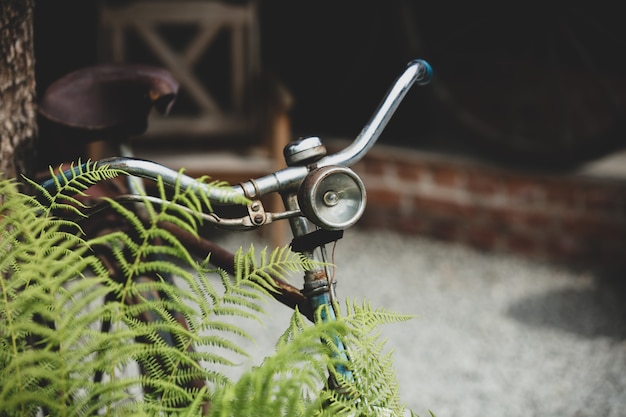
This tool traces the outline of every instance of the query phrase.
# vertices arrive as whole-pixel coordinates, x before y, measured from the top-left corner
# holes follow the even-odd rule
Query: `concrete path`
[[[367,298],[373,305],[420,316],[412,321],[383,328],[390,349],[394,349],[402,398],[413,411],[423,417],[431,410],[439,417],[626,417],[626,275],[613,271],[578,271],[538,263],[510,256],[479,253],[467,248],[384,232],[349,230],[337,246],[335,253],[339,298]],[[256,360],[270,352],[278,334],[284,329],[289,310],[277,304],[268,310],[278,320],[270,320],[265,328],[252,329],[259,339]],[[226,244],[235,247],[252,236],[239,234],[236,238],[226,238]],[[263,244],[256,240],[256,248]]]

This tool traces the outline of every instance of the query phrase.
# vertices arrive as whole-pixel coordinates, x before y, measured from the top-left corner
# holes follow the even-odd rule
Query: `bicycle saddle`
[[[168,71],[163,68],[145,65],[125,64],[102,64],[76,70],[54,81],[45,91],[39,103],[38,111],[44,118],[59,125],[84,131],[98,133],[99,137],[111,135],[126,136],[143,133],[147,128],[147,118],[153,107],[163,114],[168,114],[178,92],[178,84]],[[85,140],[90,140],[92,135],[85,135]]]

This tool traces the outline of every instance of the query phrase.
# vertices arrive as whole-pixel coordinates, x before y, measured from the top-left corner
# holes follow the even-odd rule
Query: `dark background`
[[[278,0],[259,2],[263,67],[286,85],[295,98],[292,121],[295,133],[337,137],[354,137],[368,120],[387,89],[409,61],[417,57],[429,60],[435,70],[436,78],[432,87],[413,88],[382,136],[380,142],[439,151],[469,153],[497,162],[548,167],[570,167],[623,146],[626,32],[615,9],[579,7],[571,2],[529,2],[493,6],[478,2],[446,4],[406,0],[390,2],[374,1],[331,1],[299,2]],[[82,0],[40,0],[36,2],[35,25],[38,88],[40,92],[53,80],[74,69],[97,62],[96,3]]]

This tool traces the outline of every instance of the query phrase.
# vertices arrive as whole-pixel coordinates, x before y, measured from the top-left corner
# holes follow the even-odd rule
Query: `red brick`
[[[460,241],[462,236],[461,229],[461,225],[459,221],[448,219],[440,219],[436,220],[433,220],[429,227],[428,234],[430,236],[448,241]]]
[[[396,230],[403,233],[408,234],[413,234],[428,235],[430,230],[431,223],[427,220],[418,216],[396,216],[395,222]]]
[[[554,230],[558,223],[555,219],[555,214],[548,211],[540,210],[524,210],[514,206],[509,207],[492,209],[488,214],[490,221],[500,227],[508,229],[527,229],[542,230]]]
[[[507,251],[538,258],[570,262],[586,260],[596,263],[622,261],[626,255],[626,185],[597,182],[577,177],[528,175],[504,170],[458,165],[453,161],[448,164],[445,160],[428,161],[417,158],[414,163],[407,157],[376,156],[372,153],[359,166],[367,175],[380,176],[396,172],[398,182],[415,183],[426,177],[432,178],[435,184],[436,198],[420,194],[421,188],[404,188],[400,187],[396,193],[388,189],[368,189],[369,200],[367,210],[360,223],[366,227],[391,228],[402,233],[419,234],[449,241],[458,241],[485,250]],[[456,200],[458,187],[470,195],[468,200]],[[448,199],[445,192],[448,188],[451,192]],[[489,197],[503,197],[493,201]],[[492,207],[490,202],[496,202],[498,206]]]
[[[466,230],[464,234],[463,242],[479,249],[492,251],[501,248],[502,233],[485,225],[482,227],[471,227]]]
[[[586,238],[603,238],[616,235],[626,236],[626,222],[609,219],[590,216],[578,215],[567,215],[558,219],[562,233],[570,234]]]
[[[509,199],[516,204],[522,203],[530,205],[547,204],[548,189],[547,185],[539,181],[514,179],[509,178],[506,182],[506,189]]]
[[[399,193],[391,190],[385,189],[372,189],[367,191],[367,205],[370,206],[383,207],[395,209],[399,209],[403,196]]]
[[[377,160],[379,161],[371,160],[366,160],[363,164],[358,170],[365,175],[373,175],[378,176],[382,175],[385,171],[386,161]]]
[[[492,173],[484,171],[475,171],[467,173],[466,184],[467,191],[481,195],[491,195],[500,192],[502,188],[502,185],[499,179]]]
[[[388,210],[374,208],[367,206],[362,217],[358,223],[359,226],[371,228],[394,228],[394,224],[391,220],[391,216]]]
[[[604,213],[611,215],[618,215],[619,212],[624,203],[624,198],[626,191],[612,188],[593,188],[587,190],[584,194],[584,203],[585,211],[590,211]]]
[[[579,188],[572,184],[568,183],[561,183],[559,184],[551,184],[551,186],[547,187],[547,203],[549,205],[567,210],[576,210],[581,209],[584,197]]]
[[[432,166],[431,171],[432,179],[437,185],[445,187],[458,187],[462,186],[465,181],[465,174],[461,171],[453,167],[447,166]]]
[[[417,196],[413,198],[413,210],[416,214],[423,213],[428,213],[433,214],[439,217],[453,218],[457,218],[461,221],[465,221],[474,217],[480,212],[480,209],[473,205],[469,204],[463,204],[455,201],[445,200],[440,200],[429,198],[422,196]]]
[[[399,162],[396,166],[396,171],[397,175],[400,180],[413,182],[414,181],[418,181],[430,175],[427,167],[422,164],[402,162]]]

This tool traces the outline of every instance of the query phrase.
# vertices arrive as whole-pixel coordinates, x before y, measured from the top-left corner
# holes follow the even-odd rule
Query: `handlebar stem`
[[[275,192],[283,192],[291,189],[295,189],[302,181],[306,176],[308,172],[308,168],[304,166],[294,166],[280,170],[268,175],[259,178],[255,180],[250,180],[244,183],[234,186],[235,191],[239,191],[249,198],[257,198]]]

